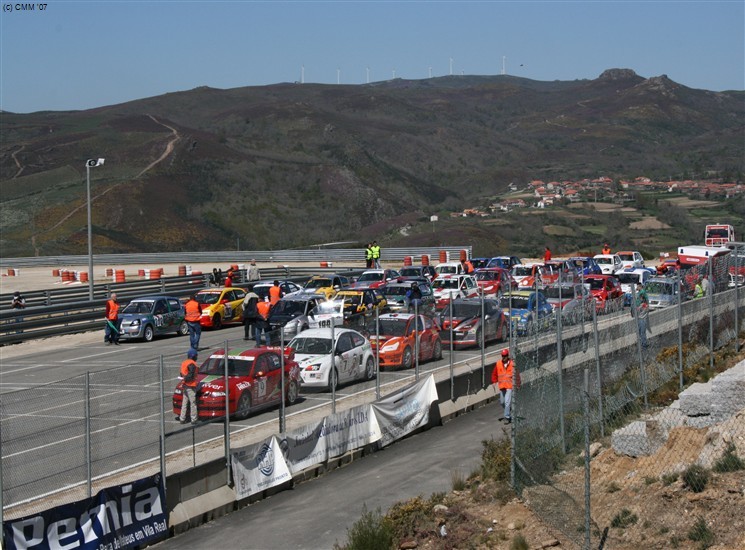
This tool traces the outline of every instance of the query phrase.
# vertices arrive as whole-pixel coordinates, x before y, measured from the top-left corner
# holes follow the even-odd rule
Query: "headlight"
[[[395,343],[388,344],[381,347],[381,352],[390,352],[395,351],[399,348],[400,344],[400,342],[393,342]]]
[[[132,321],[131,320],[130,326],[135,327],[139,326],[140,324],[140,319],[136,319]]]
[[[319,363],[315,364],[312,364],[307,366],[304,370],[307,371],[319,371],[321,367],[321,364]]]
[[[178,388],[174,390],[174,394],[177,395],[182,395],[182,390]]]

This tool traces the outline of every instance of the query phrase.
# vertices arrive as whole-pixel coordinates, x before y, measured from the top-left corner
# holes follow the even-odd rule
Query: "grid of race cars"
[[[284,395],[285,404],[295,403],[302,388],[330,392],[342,384],[375,378],[377,360],[380,369],[411,369],[417,360],[423,362],[442,358],[443,348],[480,347],[509,339],[510,330],[519,337],[550,329],[560,319],[564,325],[592,320],[592,315],[619,311],[630,304],[631,286],[640,280],[651,292],[674,293],[675,289],[665,287],[676,280],[644,265],[639,253],[629,253],[630,265],[624,266],[625,257],[576,257],[524,264],[514,256],[471,259],[476,269],[470,274],[463,262],[446,262],[433,266],[406,266],[401,269],[370,269],[356,279],[340,274],[312,275],[303,287],[290,281],[281,281],[282,297],[272,309],[267,320],[272,345],[258,347],[243,345],[214,351],[199,365],[197,407],[200,420],[224,416],[227,397],[229,414],[243,419],[254,411],[279,404]],[[128,322],[130,337],[148,339],[161,332],[183,331],[182,319],[171,311],[164,315],[163,307],[176,308],[171,297],[150,297],[133,300],[124,311],[125,319],[133,309],[140,313],[139,323]],[[196,296],[202,307],[201,325],[206,328],[218,329],[226,324],[241,323],[245,288],[235,287],[202,289]],[[179,415],[182,401],[182,385],[180,381],[173,394],[173,412]],[[273,281],[254,282],[254,288],[263,299]],[[416,285],[422,297],[412,301],[411,291]],[[158,331],[142,332],[150,322]],[[616,268],[612,273],[603,270],[606,263]],[[225,368],[228,372],[228,392],[225,383]],[[282,365],[286,383],[281,384]]]

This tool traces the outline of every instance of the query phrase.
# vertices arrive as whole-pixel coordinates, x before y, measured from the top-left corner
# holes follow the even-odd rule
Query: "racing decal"
[[[257,396],[262,397],[266,396],[267,392],[267,378],[265,377],[255,378],[255,381]]]
[[[233,311],[232,306],[229,302],[224,304],[224,315],[226,319],[234,317],[233,316]]]
[[[318,321],[318,327],[323,328],[330,328],[332,324],[332,320],[330,319],[323,319]]]
[[[157,314],[159,315],[154,315],[153,320],[154,318],[154,323],[156,327],[161,328],[163,327],[163,315],[161,314]]]

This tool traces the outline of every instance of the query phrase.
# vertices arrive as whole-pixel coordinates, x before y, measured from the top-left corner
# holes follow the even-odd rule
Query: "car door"
[[[169,313],[168,312],[169,320],[169,327],[172,329],[177,329],[180,325],[183,320],[185,314],[183,307],[180,302],[177,298],[168,298],[167,302]]]
[[[255,386],[261,386],[259,400],[256,405],[268,406],[279,402],[281,394],[281,365],[280,358],[277,353],[271,352],[267,352],[258,357],[254,369]]]
[[[485,341],[488,341],[495,337],[497,332],[499,319],[497,313],[499,312],[495,302],[490,300],[484,302],[484,307],[483,332]]]
[[[157,299],[153,307],[153,318],[154,330],[156,334],[161,334],[169,330],[168,320],[168,307],[165,299],[161,298]]]
[[[339,382],[344,382],[352,379],[355,375],[360,360],[355,352],[352,340],[349,332],[343,332],[337,339],[335,351],[335,363],[339,376]]]

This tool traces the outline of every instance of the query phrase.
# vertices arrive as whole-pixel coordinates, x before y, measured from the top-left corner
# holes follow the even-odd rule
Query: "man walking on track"
[[[182,387],[183,391],[181,408],[179,420],[181,424],[187,423],[187,408],[190,412],[190,419],[192,425],[196,424],[198,420],[197,402],[196,395],[198,366],[196,362],[199,353],[194,349],[190,349],[187,354],[187,359],[182,362],[180,372],[180,376],[183,381]]]
[[[118,314],[119,306],[116,293],[112,293],[109,300],[106,303],[105,315],[106,319],[105,332],[105,343],[108,345],[112,344],[119,345],[120,329]]]
[[[196,295],[191,295],[185,306],[185,320],[189,329],[190,349],[199,350],[199,345],[201,334],[201,325],[200,321],[201,317],[201,305],[196,299]]]
[[[511,407],[513,387],[513,377],[516,381],[517,386],[519,389],[520,381],[519,373],[515,372],[515,368],[514,361],[510,359],[508,349],[503,349],[501,353],[501,359],[497,361],[492,373],[492,383],[498,386],[500,401],[504,408],[504,422],[509,425],[512,420],[512,412]]]

